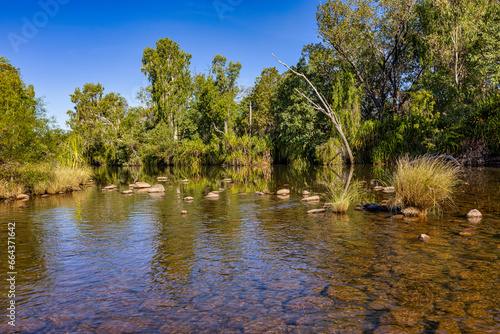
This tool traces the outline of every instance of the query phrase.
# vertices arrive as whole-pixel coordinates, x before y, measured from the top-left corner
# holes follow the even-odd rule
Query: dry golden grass
[[[428,210],[432,208],[440,208],[453,204],[452,196],[454,189],[460,182],[460,167],[454,162],[448,159],[441,157],[426,156],[412,159],[407,156],[400,158],[397,163],[396,169],[390,179],[390,183],[395,187],[395,196],[393,200],[394,204],[406,208],[413,207],[420,211],[421,215],[425,215]]]
[[[346,213],[352,203],[359,202],[364,192],[362,187],[360,183],[356,181],[350,184],[346,191],[345,190],[343,185],[339,183],[331,184],[327,184],[327,189],[330,195],[330,201],[332,210],[336,213]]]
[[[92,174],[92,170],[87,167],[79,167],[75,168],[60,166],[55,166],[47,164],[32,165],[17,166],[10,169],[10,173],[17,176],[11,178],[0,178],[0,198],[11,198],[24,192],[30,193],[33,195],[39,195],[47,193],[53,194],[75,190],[81,185],[91,178]]]

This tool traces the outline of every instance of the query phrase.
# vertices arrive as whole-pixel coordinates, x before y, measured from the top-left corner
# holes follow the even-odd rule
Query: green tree
[[[319,33],[328,47],[332,48],[340,59],[344,60],[366,91],[366,95],[369,100],[365,108],[366,115],[372,118],[381,119],[387,115],[398,113],[409,97],[407,93],[420,78],[423,68],[418,40],[422,36],[416,18],[416,0],[410,0],[398,1],[394,0],[376,1],[364,0],[330,0],[318,7],[317,17]]]
[[[104,87],[100,84],[86,83],[82,89],[76,88],[74,94],[71,94],[71,100],[75,105],[74,110],[68,110],[69,119],[67,123],[70,127],[83,141],[84,153],[92,163],[109,164],[126,161],[118,161],[118,152],[123,143],[122,136],[127,129],[123,124],[128,108],[126,100],[118,94],[112,92],[104,95]]]
[[[26,85],[22,80],[19,69],[12,66],[6,58],[0,56],[0,164],[9,161],[16,160],[21,162],[36,161],[45,158],[54,157],[55,145],[54,141],[60,137],[60,133],[52,129],[52,125],[53,121],[46,117],[46,113],[41,100],[35,97],[35,91],[33,85]]]
[[[191,55],[184,52],[177,43],[167,38],[157,40],[155,48],[145,48],[142,60],[143,64],[142,71],[147,77],[151,84],[151,97],[153,101],[155,109],[155,124],[162,120],[171,126],[173,130],[174,141],[176,140],[178,128],[185,114],[191,92],[191,77],[189,68],[190,64]]]
[[[224,120],[224,133],[228,134],[228,124],[230,120],[232,106],[234,106],[234,101],[238,92],[238,88],[236,82],[240,74],[241,68],[241,63],[237,62],[235,63],[231,61],[227,65],[227,58],[221,55],[216,55],[212,62],[211,74],[214,76],[214,81],[220,95],[220,99],[225,101],[227,105],[227,110],[226,117]]]
[[[272,112],[272,103],[276,93],[278,85],[281,79],[279,72],[275,67],[270,68],[264,68],[260,76],[256,78],[254,86],[248,100],[244,104],[245,106],[244,121],[242,125],[249,129],[250,111],[250,106],[252,111],[252,123],[251,134],[259,136],[268,135],[274,132],[276,128],[276,124],[274,116]]]

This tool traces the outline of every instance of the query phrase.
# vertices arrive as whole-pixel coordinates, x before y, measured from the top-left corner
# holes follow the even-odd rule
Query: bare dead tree
[[[303,78],[308,84],[312,88],[319,100],[321,105],[314,102],[297,88],[295,89],[302,97],[306,99],[312,108],[321,112],[327,116],[332,122],[334,126],[339,133],[344,144],[349,157],[350,164],[354,164],[354,160],[353,155],[346,137],[343,132],[341,123],[337,115],[331,108],[324,97],[311,82],[304,74],[296,71],[291,68],[286,64],[281,61],[273,54],[272,54],[275,59],[281,64],[294,74],[298,76]]]

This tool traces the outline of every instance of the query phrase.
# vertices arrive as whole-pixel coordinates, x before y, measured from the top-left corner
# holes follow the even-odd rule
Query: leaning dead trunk
[[[289,67],[289,66],[282,62],[273,54],[273,55],[278,62],[286,67],[290,71],[296,75],[302,77],[309,85],[314,91],[319,100],[321,105],[315,103],[308,97],[303,93],[297,89],[296,90],[301,96],[307,100],[312,108],[321,112],[327,116],[332,122],[334,126],[338,132],[343,142],[347,152],[349,159],[350,164],[354,164],[354,158],[348,142],[343,132],[341,123],[339,119],[337,114],[333,111],[322,95],[310,81],[303,73],[299,73]]]

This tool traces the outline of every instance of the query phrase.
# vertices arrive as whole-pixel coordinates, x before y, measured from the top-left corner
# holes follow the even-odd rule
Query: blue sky
[[[275,66],[282,71],[281,65],[270,54],[274,53],[291,66],[298,61],[302,48],[306,44],[318,42],[315,14],[319,0],[260,1],[240,0],[174,1],[130,1],[56,0],[24,1],[4,1],[0,15],[0,55],[9,59],[13,65],[20,68],[25,83],[34,85],[37,96],[44,98],[49,115],[54,116],[61,127],[65,127],[66,111],[73,108],[69,95],[88,82],[100,82],[105,88],[105,92],[115,91],[125,97],[132,106],[140,103],[134,98],[140,87],[148,84],[140,70],[142,53],[146,46],[153,47],[158,39],[167,37],[177,42],[181,48],[192,55],[191,72],[206,72],[215,54],[221,54],[233,61],[241,61],[242,69],[238,85],[251,86],[264,67]]]

